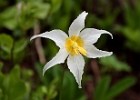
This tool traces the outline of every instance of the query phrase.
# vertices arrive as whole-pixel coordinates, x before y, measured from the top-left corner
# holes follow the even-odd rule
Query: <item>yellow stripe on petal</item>
[[[66,38],[65,46],[68,53],[69,51],[70,55],[75,56],[73,55],[78,55],[79,53],[79,52],[84,55],[86,55],[86,50],[82,47],[84,46],[84,42],[80,36],[71,36],[70,38]]]

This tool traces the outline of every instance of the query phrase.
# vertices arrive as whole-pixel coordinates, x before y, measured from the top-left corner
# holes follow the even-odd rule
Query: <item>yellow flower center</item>
[[[84,46],[84,42],[80,36],[71,36],[70,38],[66,38],[65,46],[67,51],[71,54],[69,55],[75,56],[73,55],[78,55],[79,53],[79,52],[84,55],[86,55],[86,50],[82,47]]]

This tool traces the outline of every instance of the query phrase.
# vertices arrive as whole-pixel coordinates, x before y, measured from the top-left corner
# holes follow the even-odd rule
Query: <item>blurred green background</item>
[[[90,27],[107,30],[113,34],[113,40],[107,35],[102,35],[98,41],[95,45],[98,49],[109,51],[113,51],[113,56],[97,59],[89,59],[85,58],[86,64],[84,71],[82,82],[82,89],[79,89],[75,80],[73,76],[67,68],[65,72],[63,88],[62,95],[62,100],[140,100],[140,38],[140,0],[0,0],[0,100],[58,100],[61,82],[63,68],[63,64],[58,65],[46,71],[45,76],[42,76],[42,70],[45,63],[50,60],[57,53],[59,48],[51,40],[42,38],[40,39],[35,39],[34,41],[30,41],[30,37],[37,34],[55,29],[61,29],[67,33],[69,27],[71,23],[81,12],[85,11],[89,13],[86,19],[86,27]]]

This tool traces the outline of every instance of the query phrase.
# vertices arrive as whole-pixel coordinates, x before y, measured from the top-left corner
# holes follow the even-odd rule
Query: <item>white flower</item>
[[[60,49],[59,51],[54,58],[47,63],[46,64],[43,69],[43,76],[45,72],[45,71],[57,64],[61,63],[65,63],[64,62],[67,57],[67,63],[68,67],[75,78],[79,86],[80,89],[81,87],[81,81],[84,68],[85,62],[82,55],[83,55],[89,58],[93,58],[109,56],[113,53],[99,50],[92,44],[96,43],[101,34],[108,34],[113,38],[112,34],[104,30],[100,30],[92,28],[87,28],[83,29],[85,25],[85,19],[88,13],[87,13],[84,11],[76,18],[70,26],[68,32],[69,36],[64,32],[60,30],[54,30],[37,35],[32,36],[31,39],[31,40],[35,38],[40,37],[48,38],[54,41],[56,44]]]

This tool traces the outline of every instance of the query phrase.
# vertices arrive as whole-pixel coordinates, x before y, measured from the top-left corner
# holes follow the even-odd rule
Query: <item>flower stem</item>
[[[62,76],[61,82],[60,86],[61,84],[60,89],[59,96],[59,100],[61,100],[62,93],[63,87],[64,74],[65,72],[66,64],[65,62],[63,71]]]

